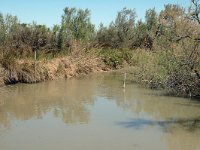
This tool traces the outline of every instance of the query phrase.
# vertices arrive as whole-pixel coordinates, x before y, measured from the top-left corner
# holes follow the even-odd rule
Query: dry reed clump
[[[17,62],[16,63],[15,65],[18,67],[10,69],[5,69],[4,72],[4,83],[7,84],[13,84],[18,82],[23,83],[31,83],[38,82],[46,80],[47,74],[45,68],[44,68],[38,63],[36,63],[36,70],[35,67],[35,63],[33,62],[27,61],[29,62],[25,62],[21,63]]]
[[[12,62],[14,63],[7,64],[1,67],[0,68],[0,83],[8,84],[12,84],[20,82],[21,83],[32,83],[39,82],[47,80],[53,80],[59,78],[68,78],[80,75],[83,75],[94,72],[99,72],[106,71],[108,70],[101,60],[94,55],[93,54],[89,55],[81,54],[79,52],[79,57],[78,55],[74,55],[66,57],[56,58],[49,60],[42,60],[34,62],[33,60],[16,60]]]

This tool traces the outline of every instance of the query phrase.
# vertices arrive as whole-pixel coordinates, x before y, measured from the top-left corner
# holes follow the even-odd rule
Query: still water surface
[[[153,91],[142,88],[137,85],[129,83],[126,86],[126,90],[123,90],[123,83],[122,81],[123,75],[119,74],[103,74],[99,75],[93,75],[86,77],[40,83],[35,85],[19,84],[0,88],[0,149],[3,150],[96,150],[200,150],[200,103],[186,99],[161,96],[158,91]]]

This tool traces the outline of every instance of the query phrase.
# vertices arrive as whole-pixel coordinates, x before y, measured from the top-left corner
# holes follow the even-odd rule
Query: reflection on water
[[[141,88],[136,85],[128,83],[123,91],[123,75],[119,74],[103,74],[101,75],[93,75],[76,79],[62,80],[41,83],[34,85],[28,85],[20,84],[0,88],[0,147],[6,150],[13,149],[24,149],[29,146],[29,149],[63,149],[67,146],[71,150],[84,149],[88,150],[93,149],[115,150],[119,149],[139,149],[147,150],[145,149],[188,150],[197,150],[200,146],[200,103],[194,101],[190,101],[186,99],[159,96],[159,92]],[[19,136],[23,140],[19,142]],[[22,144],[26,141],[26,145]]]
[[[67,81],[56,81],[43,83],[35,85],[28,85],[20,84],[15,86],[9,87],[3,87],[1,90],[1,95],[0,102],[1,100],[0,111],[1,111],[0,118],[0,123],[6,127],[10,126],[10,121],[14,118],[20,120],[26,120],[36,117],[34,118],[42,119],[43,115],[47,112],[52,111],[56,117],[60,117],[66,123],[87,123],[89,120],[89,113],[86,108],[84,104],[93,104],[94,100],[93,99],[93,91],[95,84],[93,82],[85,84],[82,80],[77,81],[73,80]]]
[[[146,126],[157,126],[162,127],[164,131],[170,131],[168,130],[174,127],[183,128],[181,129],[187,130],[192,132],[200,130],[200,117],[196,118],[186,119],[179,119],[177,118],[173,120],[165,120],[161,121],[145,119],[133,119],[129,121],[123,122],[118,122],[117,124],[121,125],[128,128],[132,128],[131,127],[139,129]]]

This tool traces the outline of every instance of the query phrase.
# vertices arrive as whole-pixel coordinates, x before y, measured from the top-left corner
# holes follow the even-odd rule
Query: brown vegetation
[[[99,72],[108,71],[109,69],[110,68],[106,67],[100,59],[93,56],[89,57],[88,56],[84,57],[84,56],[76,58],[70,56],[68,57],[64,57],[56,58],[49,60],[43,60],[35,62],[30,60],[17,60],[13,63],[14,67],[10,64],[9,63],[9,68],[1,67],[0,80],[2,85],[3,84],[11,84],[19,82],[24,83],[32,83],[39,82],[47,80],[51,80],[59,78],[68,78],[81,75],[85,75],[89,73],[95,72]]]

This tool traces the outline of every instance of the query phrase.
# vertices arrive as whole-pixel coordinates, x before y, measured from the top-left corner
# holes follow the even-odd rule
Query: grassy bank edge
[[[186,67],[180,68],[179,61],[179,57],[173,61],[169,62],[167,58],[171,59],[171,54],[167,52],[163,51],[149,51],[142,49],[133,50],[123,49],[119,50],[119,49],[96,49],[90,52],[86,52],[79,53],[75,52],[70,55],[61,55],[51,59],[41,58],[35,62],[33,59],[29,59],[7,60],[3,63],[1,61],[0,74],[0,81],[1,85],[19,83],[33,83],[40,82],[48,80],[52,80],[60,78],[69,78],[96,72],[102,72],[115,70],[119,70],[128,75],[128,80],[134,83],[137,83],[148,88],[165,90],[167,95],[179,96],[184,97],[198,97],[200,93],[199,84],[199,80],[194,72],[189,72]],[[172,56],[175,58],[177,56]]]

